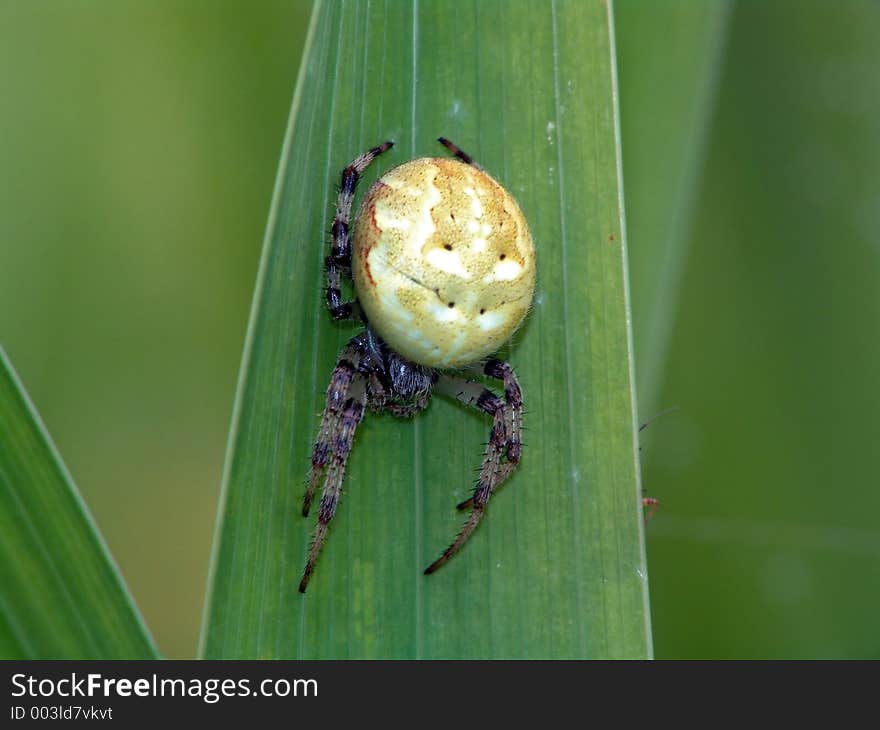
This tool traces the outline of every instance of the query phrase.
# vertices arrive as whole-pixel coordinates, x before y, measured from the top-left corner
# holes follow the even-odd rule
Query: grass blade
[[[0,347],[0,657],[7,659],[112,659],[157,657],[156,649],[117,570],[49,436],[4,353]]]
[[[201,652],[208,658],[646,657],[651,653],[638,475],[617,122],[612,18],[607,2],[573,0],[549,3],[486,1],[317,3],[294,103],[263,254],[234,415]],[[339,170],[359,152],[389,137],[398,143],[379,168],[417,156],[443,154],[434,140],[442,133],[462,145],[515,194],[532,226],[539,257],[539,289],[533,313],[504,356],[513,361],[524,387],[528,429],[522,467],[495,499],[487,519],[462,553],[434,577],[421,574],[461,525],[453,506],[468,493],[489,422],[439,398],[413,422],[367,416],[351,459],[344,498],[307,596],[296,593],[312,523],[299,516],[299,503],[324,390],[339,349],[355,329],[332,325],[322,303],[321,263]]]
[[[653,4],[630,0],[616,3],[620,40],[619,52],[624,159],[627,187],[629,244],[635,348],[638,367],[638,399],[645,419],[667,405],[658,401],[694,221],[710,126],[716,107],[719,75],[723,64],[731,5],[725,0],[702,4],[684,0]]]

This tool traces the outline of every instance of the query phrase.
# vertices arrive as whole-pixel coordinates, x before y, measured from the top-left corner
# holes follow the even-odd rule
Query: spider
[[[317,488],[323,482],[317,523],[299,590],[305,592],[340,499],[345,469],[357,428],[367,408],[406,419],[425,409],[434,391],[488,414],[494,419],[473,496],[457,506],[470,512],[459,534],[424,574],[432,574],[460,550],[479,524],[493,491],[511,474],[521,459],[523,399],[516,375],[510,365],[492,356],[521,324],[530,307],[535,287],[535,254],[528,226],[514,198],[461,149],[441,136],[438,141],[451,151],[455,158],[417,158],[390,170],[369,189],[351,227],[351,214],[356,186],[365,169],[394,142],[382,143],[353,160],[342,172],[331,236],[330,254],[325,258],[327,305],[333,320],[360,320],[366,328],[347,342],[333,371],[311,458],[311,466],[302,512],[307,517]],[[484,375],[503,384],[503,399],[473,378]],[[340,288],[343,277],[353,281],[357,299],[345,302]]]

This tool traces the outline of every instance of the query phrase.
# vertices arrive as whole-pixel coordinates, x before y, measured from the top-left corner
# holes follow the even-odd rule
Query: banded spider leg
[[[493,422],[474,494],[471,498],[459,505],[459,509],[472,509],[465,523],[449,548],[423,572],[430,574],[436,571],[461,549],[479,524],[492,493],[511,473],[519,461],[522,443],[522,394],[515,373],[509,364],[497,359],[490,359],[483,368],[485,375],[503,381],[505,393],[504,401],[478,382],[465,379],[459,376],[443,375],[438,382],[435,388],[469,406],[475,407],[493,416]]]
[[[343,274],[350,278],[352,259],[352,248],[350,226],[354,195],[360,176],[377,157],[392,147],[394,142],[388,141],[371,149],[354,160],[343,170],[337,199],[336,212],[331,228],[331,250],[325,261],[327,282],[326,295],[326,303],[334,320],[359,319],[359,307],[356,300],[342,301],[341,280]]]
[[[319,508],[318,519],[304,571],[298,590],[304,594],[327,534],[328,526],[334,515],[340,498],[347,459],[351,450],[356,429],[363,417],[366,406],[366,380],[356,371],[360,356],[355,344],[357,336],[344,349],[333,372],[327,392],[326,403],[313,452],[309,481],[303,504],[303,515],[308,516],[312,500],[318,484],[323,480],[324,484]]]

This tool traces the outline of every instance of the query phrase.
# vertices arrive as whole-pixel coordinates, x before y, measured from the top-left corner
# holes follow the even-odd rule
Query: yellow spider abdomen
[[[536,280],[535,253],[528,225],[516,201],[501,185],[481,169],[453,159],[418,158],[390,170],[370,188],[358,212],[353,231],[353,275],[358,298],[372,326],[390,347],[409,360],[431,367],[454,368],[476,362],[496,352],[522,323],[532,302]]]

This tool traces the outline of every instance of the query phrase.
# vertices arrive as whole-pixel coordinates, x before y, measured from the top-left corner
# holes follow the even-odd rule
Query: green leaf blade
[[[620,189],[610,10],[603,2],[512,2],[320,3],[316,8],[282,163],[243,366],[203,639],[205,657],[361,658],[644,657],[650,654],[625,278],[625,244]],[[494,497],[483,523],[463,552],[432,577],[421,573],[453,538],[464,518],[453,506],[468,495],[490,425],[486,419],[439,398],[412,422],[367,414],[349,463],[342,501],[307,596],[296,592],[314,519],[303,520],[298,508],[326,385],[340,348],[357,328],[332,324],[323,306],[321,265],[339,171],[359,152],[389,137],[397,145],[370,169],[360,193],[386,168],[416,156],[444,154],[434,139],[441,134],[458,142],[517,197],[533,229],[539,259],[539,294],[527,324],[501,353],[518,371],[526,399],[526,442],[520,469]]]
[[[70,477],[5,354],[0,347],[0,533],[0,656],[9,659],[140,659],[158,657],[157,650]]]

